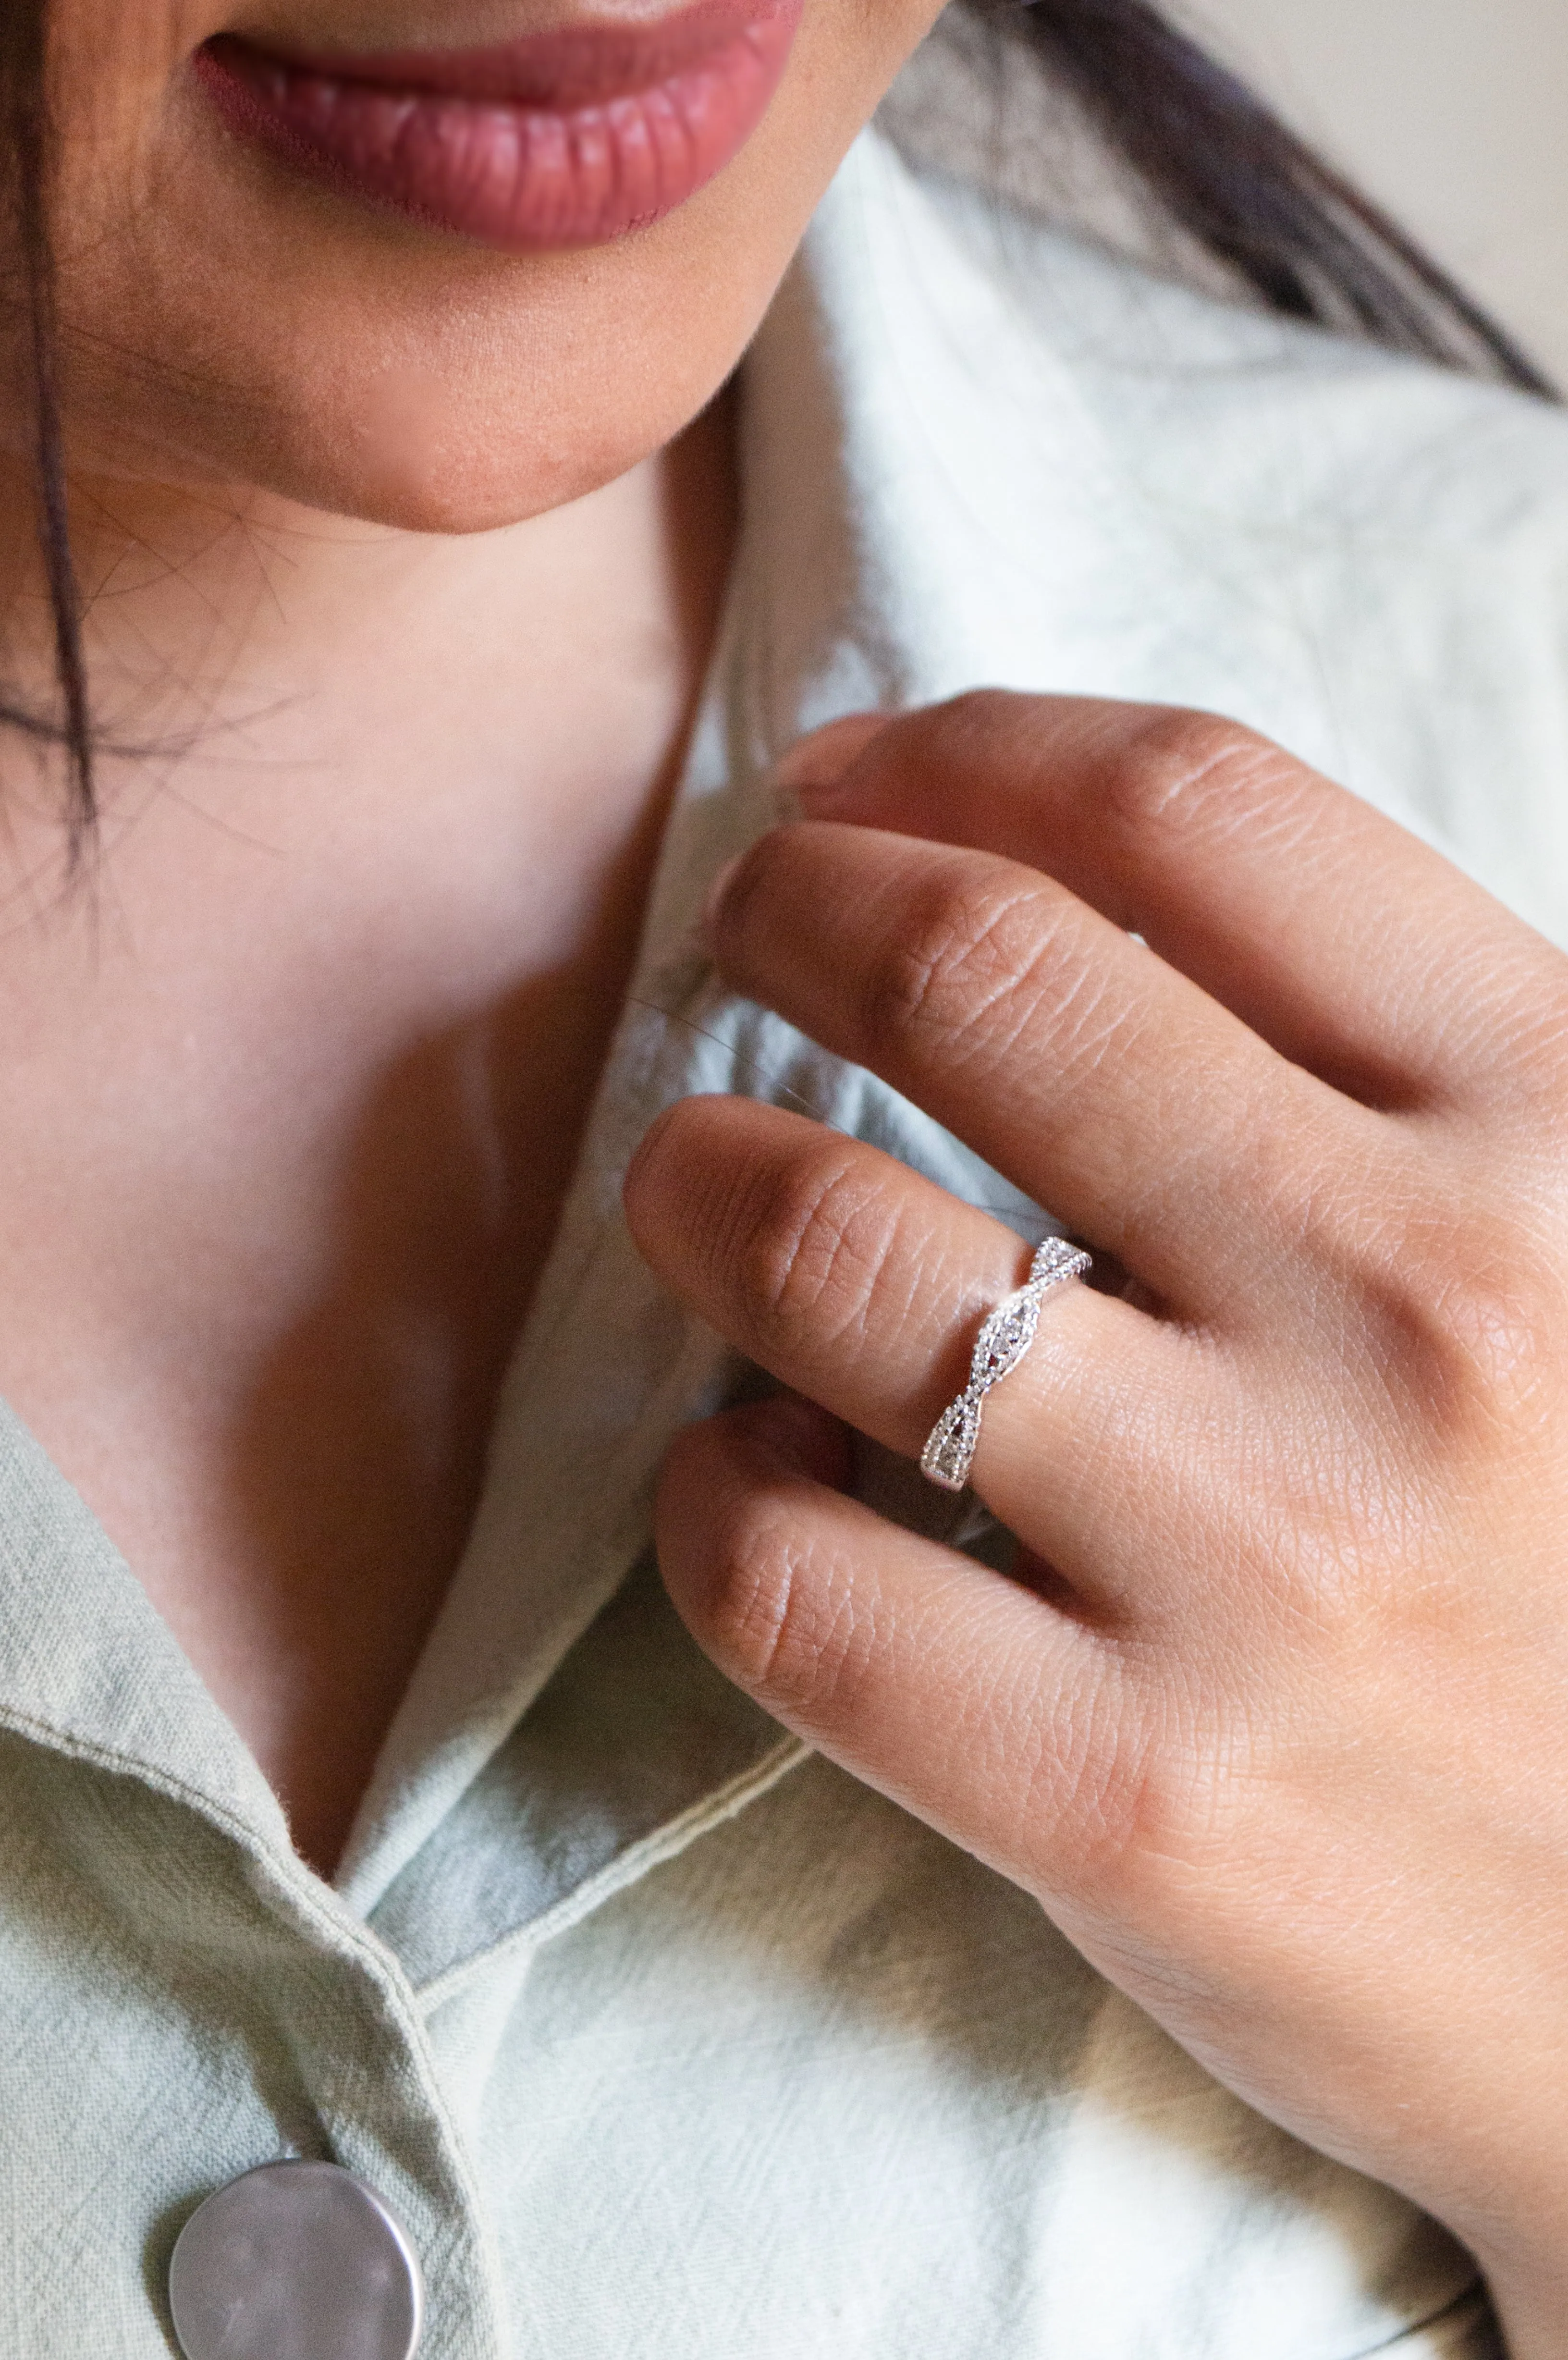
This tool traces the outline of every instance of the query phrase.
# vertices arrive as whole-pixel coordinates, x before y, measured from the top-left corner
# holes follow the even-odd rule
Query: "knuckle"
[[[873,1043],[903,1045],[913,1040],[951,1058],[968,1042],[977,1042],[1000,1028],[998,1014],[1049,955],[1052,925],[1040,889],[1010,864],[999,863],[977,875],[950,876],[933,880],[912,901],[900,932],[872,958],[864,989],[863,1022]]]
[[[991,759],[1026,720],[1039,700],[1018,692],[978,686],[898,716],[879,744],[877,759],[962,772],[971,761]]]
[[[1561,1381],[1563,1340],[1568,1335],[1568,1292],[1545,1241],[1528,1220],[1497,1204],[1468,1204],[1461,1197],[1403,1227],[1397,1238],[1382,1237],[1364,1261],[1360,1285],[1375,1356],[1383,1380],[1443,1438],[1477,1437],[1499,1428],[1512,1432]]]
[[[1129,1928],[1151,1928],[1192,1901],[1194,1877],[1203,1873],[1229,1839],[1227,1818],[1219,1799],[1227,1787],[1219,1767],[1220,1743],[1193,1699],[1187,1710],[1164,1680],[1162,1708],[1151,1707],[1140,1680],[1119,1678],[1102,1665],[1099,1675],[1054,1716],[1050,1745],[1029,1784],[1029,1809],[1036,1826],[1049,1820],[1048,1852],[1057,1874],[1081,1902]]]
[[[1038,700],[1017,692],[992,687],[978,687],[964,691],[927,710],[926,718],[938,747],[958,757],[972,750],[985,749],[1026,723]]]
[[[1254,803],[1260,790],[1278,787],[1293,766],[1279,747],[1240,723],[1207,712],[1154,709],[1142,718],[1112,770],[1105,792],[1110,817],[1125,828],[1138,833],[1208,831],[1217,825],[1234,825],[1239,808]]]
[[[798,1506],[765,1496],[741,1496],[724,1513],[716,1532],[701,1617],[703,1641],[741,1686],[791,1712],[807,1713],[843,1700],[872,1649],[867,1616],[858,1612],[852,1584],[829,1545],[802,1526]]]
[[[887,1188],[866,1169],[862,1156],[819,1148],[757,1178],[737,1251],[740,1292],[756,1332],[766,1330],[771,1341],[800,1351],[839,1348],[861,1333],[898,1232],[898,1210]]]

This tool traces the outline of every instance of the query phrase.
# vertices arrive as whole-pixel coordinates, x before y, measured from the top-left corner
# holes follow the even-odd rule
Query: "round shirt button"
[[[354,2174],[331,2163],[287,2160],[253,2169],[207,2198],[186,2223],[170,2258],[169,2290],[174,2323],[186,2360],[412,2360],[421,2330],[422,2291],[419,2269],[407,2234],[385,2203]]]

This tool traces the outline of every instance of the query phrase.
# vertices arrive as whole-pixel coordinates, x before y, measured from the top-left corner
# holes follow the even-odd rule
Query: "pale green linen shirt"
[[[914,703],[984,681],[1199,703],[1247,718],[1433,837],[1548,932],[1568,940],[1568,426],[1542,407],[1229,309],[914,177],[869,133],[840,173],[744,369],[745,526],[726,625],[657,885],[644,951],[558,1244],[507,1382],[476,1528],[332,1886],[299,1863],[273,1796],[112,1546],[14,1419],[0,1441],[0,2360],[166,2360],[169,2249],[196,2202],[246,2168],[285,2154],[335,2158],[377,2188],[408,2224],[430,2284],[426,2360],[1305,2360],[1482,2355],[1494,2345],[1468,2260],[1400,2200],[1303,2149],[1222,2091],[1084,1965],[1024,1896],[790,1739],[706,1666],[665,1604],[648,1557],[648,1483],[671,1430],[721,1398],[735,1371],[639,1265],[618,1213],[618,1175],[656,1109],[691,1089],[735,1089],[801,1102],[1031,1228],[1030,1208],[907,1103],[715,985],[692,934],[704,881],[772,815],[764,770],[798,730],[850,706]],[[936,1525],[953,1507],[887,1466],[881,1483]]]

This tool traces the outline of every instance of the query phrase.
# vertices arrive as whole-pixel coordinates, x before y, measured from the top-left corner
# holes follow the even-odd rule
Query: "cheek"
[[[674,434],[724,381],[752,333],[834,167],[932,12],[850,0],[814,0],[768,117],[733,163],[685,206],[655,226],[605,246],[565,255],[507,257],[381,215],[238,144],[220,126],[184,68],[191,50],[215,27],[181,7],[124,16],[113,70],[79,82],[63,185],[61,271],[77,463],[89,468],[250,484],[320,508],[419,529],[466,531],[517,520],[610,480]],[[74,31],[93,11],[75,0]]]

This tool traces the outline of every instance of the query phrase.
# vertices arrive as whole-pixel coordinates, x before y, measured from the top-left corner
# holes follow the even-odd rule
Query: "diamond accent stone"
[[[1045,1294],[1092,1267],[1092,1257],[1062,1238],[1046,1238],[1036,1251],[1027,1284],[998,1303],[982,1323],[973,1351],[968,1384],[937,1421],[920,1456],[921,1471],[937,1486],[954,1492],[964,1489],[977,1445],[985,1395],[1019,1363],[1034,1339]]]

